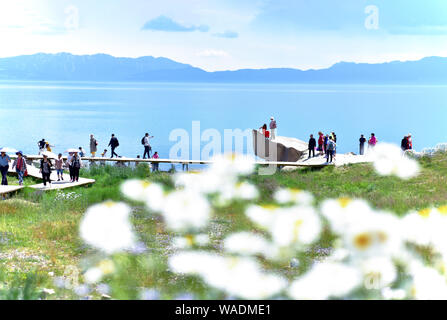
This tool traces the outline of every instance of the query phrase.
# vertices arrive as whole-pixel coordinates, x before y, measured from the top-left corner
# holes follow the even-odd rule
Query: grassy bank
[[[86,256],[96,258],[96,254],[82,243],[78,235],[79,222],[86,209],[92,205],[107,200],[124,201],[119,189],[123,181],[133,178],[146,179],[164,184],[168,188],[173,188],[169,173],[150,173],[148,166],[142,165],[135,168],[122,168],[109,166],[92,168],[81,172],[82,177],[96,179],[96,184],[86,188],[82,187],[61,191],[53,191],[43,192],[26,189],[10,200],[0,202],[0,258],[4,287],[0,287],[0,298],[27,298],[46,297],[39,293],[27,292],[25,284],[31,281],[35,286],[52,288],[54,277],[66,275],[67,271],[75,269],[82,273],[83,260]],[[420,160],[422,168],[421,174],[416,178],[406,181],[391,177],[381,177],[377,175],[370,164],[357,164],[338,168],[328,167],[321,170],[300,170],[292,172],[280,172],[270,176],[251,175],[248,179],[259,187],[262,195],[261,202],[270,203],[272,192],[281,186],[306,190],[314,194],[318,202],[328,198],[346,197],[367,199],[375,208],[388,209],[398,214],[402,214],[412,209],[421,209],[435,205],[443,205],[447,203],[447,155],[441,154]],[[144,273],[144,266],[163,259],[166,254],[170,239],[173,235],[164,230],[162,225],[158,219],[147,215],[144,208],[138,204],[133,203],[133,218],[136,228],[143,237],[142,241],[150,251],[150,258],[141,261],[123,257],[121,268],[131,268],[134,272],[120,282],[124,288],[134,282],[141,286],[150,287],[155,284],[164,286],[167,292],[175,292],[174,288],[180,284],[186,289],[193,286],[196,292],[200,292],[200,285],[186,279],[172,278],[163,268],[151,274]],[[236,202],[232,207],[223,208],[214,222],[214,229],[219,230],[234,229],[245,223],[238,213],[242,211]],[[122,298],[136,298],[136,292],[123,290]],[[67,292],[58,298],[73,298],[73,293]],[[11,287],[22,288],[11,291]]]

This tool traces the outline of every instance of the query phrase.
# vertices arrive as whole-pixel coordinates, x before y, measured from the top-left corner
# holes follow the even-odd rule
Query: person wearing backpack
[[[331,135],[331,137],[329,137],[327,145],[327,163],[332,163],[333,161],[334,154],[336,146],[336,142],[335,144],[334,139]]]
[[[119,142],[117,138],[116,138],[114,134],[112,134],[111,139],[108,145],[109,146],[111,147],[111,157],[112,159],[114,155],[118,158],[119,156],[115,153],[115,149],[119,146]]]
[[[151,148],[150,144],[149,139],[154,138],[153,136],[149,136],[149,133],[146,133],[144,137],[142,138],[141,142],[144,147],[144,150],[143,159],[146,159],[146,154],[149,159],[150,157],[150,153],[152,148]]]
[[[79,157],[78,153],[74,153],[74,154],[71,160],[72,172],[72,181],[70,182],[78,182],[79,180],[79,173],[80,169],[82,166],[81,158]]]

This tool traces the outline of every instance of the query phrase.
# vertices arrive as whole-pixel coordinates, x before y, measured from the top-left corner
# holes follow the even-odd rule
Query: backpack
[[[141,144],[144,145],[145,143],[144,139],[146,138],[144,136],[141,141]]]
[[[77,157],[76,157],[73,162],[73,167],[76,168],[80,168],[80,159]]]

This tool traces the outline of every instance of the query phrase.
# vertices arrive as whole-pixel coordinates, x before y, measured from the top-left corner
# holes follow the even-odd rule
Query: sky
[[[210,71],[250,68],[273,68],[284,67],[304,69],[315,69],[326,68],[340,61],[377,63],[398,60],[417,60],[427,56],[447,56],[447,1],[442,0],[216,0],[6,0],[0,0],[0,57],[5,57],[42,52],[48,53],[67,52],[78,54],[104,53],[120,57],[135,57],[146,56],[165,57]]]

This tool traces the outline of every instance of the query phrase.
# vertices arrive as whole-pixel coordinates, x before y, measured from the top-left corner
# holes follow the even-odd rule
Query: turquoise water
[[[412,132],[415,149],[419,150],[447,140],[447,131],[444,126],[447,113],[447,86],[305,85],[255,84],[175,84],[145,83],[95,83],[79,82],[75,83],[41,82],[0,82],[0,110],[1,126],[0,145],[20,149],[29,154],[37,154],[37,141],[44,138],[57,147],[52,150],[59,153],[69,148],[83,146],[88,153],[90,132],[98,138],[100,151],[107,147],[111,132],[115,133],[121,142],[117,154],[133,157],[143,152],[140,141],[145,131],[156,137],[152,141],[153,151],[159,151],[161,158],[168,157],[170,148],[176,143],[168,140],[171,129],[182,128],[191,133],[192,121],[200,121],[201,130],[214,128],[223,134],[224,129],[244,129],[258,128],[273,115],[278,121],[278,134],[307,140],[310,133],[336,131],[339,152],[357,151],[359,135],[374,132],[380,141],[399,143],[404,134]]]

